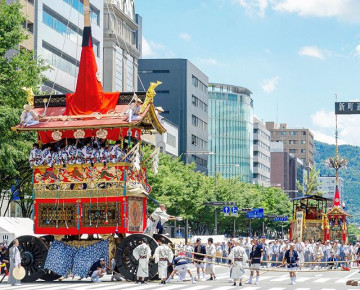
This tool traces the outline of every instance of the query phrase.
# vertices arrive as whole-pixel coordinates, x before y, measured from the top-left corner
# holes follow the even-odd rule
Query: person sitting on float
[[[33,107],[27,104],[25,105],[24,106],[24,110],[21,115],[20,117],[21,119],[20,126],[22,127],[26,127],[35,125],[39,124],[39,117],[35,111],[34,112]]]

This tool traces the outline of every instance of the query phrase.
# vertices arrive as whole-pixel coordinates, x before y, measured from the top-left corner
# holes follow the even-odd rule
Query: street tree
[[[38,87],[43,83],[44,77],[42,73],[49,67],[44,65],[43,61],[34,57],[34,52],[21,48],[19,44],[27,38],[27,34],[21,25],[26,21],[20,11],[21,5],[16,1],[11,4],[7,4],[5,0],[0,0],[0,96],[0,180],[2,181],[0,185],[0,204],[6,209],[4,214],[8,212],[10,202],[13,201],[14,196],[9,190],[11,186],[15,186],[14,192],[16,192],[19,199],[15,201],[21,206],[22,216],[31,216],[31,198],[32,194],[31,185],[31,170],[28,164],[28,155],[32,146],[30,145],[36,141],[36,136],[32,133],[19,134],[12,132],[10,128],[19,123],[22,107],[26,102],[26,95],[22,87],[32,88],[37,93]]]

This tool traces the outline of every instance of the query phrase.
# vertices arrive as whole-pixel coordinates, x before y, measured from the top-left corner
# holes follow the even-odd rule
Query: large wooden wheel
[[[137,272],[138,262],[132,255],[133,250],[139,245],[141,244],[143,238],[146,238],[147,243],[151,249],[151,254],[153,255],[155,250],[158,246],[158,245],[155,239],[147,235],[141,234],[132,234],[121,241],[117,247],[116,254],[116,263],[117,271],[126,279],[131,281],[135,281]],[[158,270],[157,264],[155,264],[153,259],[150,259],[149,264],[149,280],[156,275]]]
[[[48,249],[44,242],[40,239],[34,236],[26,235],[28,236],[22,236],[18,237],[19,243],[19,247],[21,255],[21,264],[25,269],[26,275],[22,282],[33,282],[42,277],[45,273],[44,269],[43,269],[47,255]],[[9,248],[13,246],[13,241],[9,247]]]

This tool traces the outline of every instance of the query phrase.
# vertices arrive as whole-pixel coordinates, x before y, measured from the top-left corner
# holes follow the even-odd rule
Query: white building
[[[81,0],[37,0],[35,3],[35,18],[34,41],[34,47],[37,57],[44,59],[47,63],[51,65],[52,70],[48,70],[45,74],[48,79],[42,89],[48,91],[54,90],[60,93],[67,93],[75,91],[76,84],[81,53],[82,35],[84,25],[83,12],[83,4]],[[90,0],[92,27],[93,47],[100,76],[103,77],[103,0]]]
[[[319,176],[317,181],[321,184],[318,187],[318,191],[323,192],[323,197],[329,198],[333,199],[334,197],[336,181],[336,177],[334,176]],[[338,177],[339,183],[339,191],[341,202],[345,201],[344,200],[344,181],[342,177]]]
[[[270,131],[266,129],[265,124],[259,120],[255,115],[253,118],[253,141],[254,139],[253,154],[254,162],[253,169],[253,182],[266,187],[270,187]]]
[[[104,0],[104,82],[103,86],[105,91],[113,91],[128,92],[137,91],[138,64],[138,60],[140,56],[141,46],[141,30],[142,20],[140,16],[135,14],[134,0]]]
[[[160,116],[160,121],[162,125],[166,130],[166,132],[162,134],[142,134],[142,141],[155,147],[160,147],[160,152],[168,154],[172,156],[179,156],[179,151],[178,144],[179,146],[178,133],[178,126],[172,123],[168,120]]]

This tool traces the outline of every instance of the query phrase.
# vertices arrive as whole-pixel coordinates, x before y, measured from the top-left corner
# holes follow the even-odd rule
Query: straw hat
[[[25,110],[32,110],[33,108],[31,105],[25,104],[24,107]]]
[[[160,113],[164,112],[164,109],[161,107],[156,107],[156,110]]]
[[[15,267],[13,270],[13,277],[17,280],[22,280],[25,276],[26,275],[25,268],[21,266],[19,267]]]

